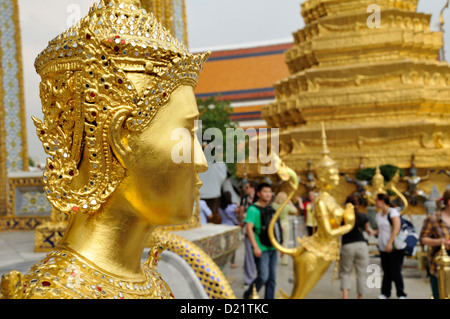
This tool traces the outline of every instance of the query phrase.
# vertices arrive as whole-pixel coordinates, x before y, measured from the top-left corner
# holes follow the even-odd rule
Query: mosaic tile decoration
[[[8,181],[9,183],[7,215],[17,217],[50,217],[52,209],[51,205],[47,199],[44,192],[42,178],[37,176],[29,177],[23,176],[25,177],[10,177]]]
[[[0,164],[5,165],[8,171],[20,171],[28,169],[27,154],[26,135],[25,116],[24,101],[23,78],[21,50],[21,42],[17,0],[0,0],[0,48],[2,87],[1,87],[3,99],[0,106],[3,107],[5,134],[4,138],[6,150],[6,163],[0,163]]]
[[[16,188],[16,205],[15,216],[28,216],[32,215],[43,216],[49,216],[51,209],[51,205],[47,199],[43,190],[42,187],[40,189],[32,190],[28,190],[25,192],[21,192],[19,188]]]
[[[33,231],[39,226],[49,221],[51,217],[0,217],[0,231]]]
[[[188,42],[186,26],[186,14],[185,1],[183,0],[173,0],[174,16],[175,36],[178,40],[183,41],[183,42],[187,47],[188,45],[187,41]]]

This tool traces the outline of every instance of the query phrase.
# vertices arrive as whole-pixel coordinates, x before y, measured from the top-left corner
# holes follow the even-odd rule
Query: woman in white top
[[[400,231],[401,225],[400,212],[390,204],[389,194],[377,194],[375,203],[377,208],[379,211],[375,217],[379,228],[373,233],[378,236],[378,247],[380,251],[381,263],[383,271],[383,276],[380,299],[385,299],[389,298],[391,294],[392,282],[393,281],[396,287],[397,295],[399,299],[405,299],[406,295],[404,291],[404,286],[401,272],[403,264],[404,254],[404,250],[397,250],[394,246],[394,240]]]

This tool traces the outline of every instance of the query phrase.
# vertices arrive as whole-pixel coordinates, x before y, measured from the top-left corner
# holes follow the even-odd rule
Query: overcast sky
[[[189,42],[191,50],[207,49],[276,41],[283,39],[292,39],[292,33],[304,27],[303,17],[301,17],[299,0],[186,0],[188,24]],[[34,59],[47,45],[48,41],[67,29],[70,24],[76,22],[74,18],[85,16],[93,2],[92,0],[19,0],[22,37],[23,58],[24,62],[25,94],[29,156],[33,159],[37,158],[42,161],[46,158],[31,119],[31,115],[42,119],[41,107],[38,88],[40,79],[34,70]],[[433,14],[431,25],[433,30],[439,30],[439,13],[447,0],[419,0],[419,6],[418,11]],[[445,26],[446,56],[450,61],[450,10],[446,10],[444,17],[448,22]]]

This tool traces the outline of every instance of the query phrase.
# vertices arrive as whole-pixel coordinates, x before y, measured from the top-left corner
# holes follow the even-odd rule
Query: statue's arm
[[[354,208],[351,204],[347,205],[344,214],[344,218],[345,224],[335,229],[331,227],[330,219],[330,215],[327,208],[325,202],[319,201],[316,209],[318,209],[317,213],[321,218],[317,221],[322,224],[323,228],[328,235],[334,237],[338,237],[343,235],[347,233],[353,229],[355,221]],[[331,209],[335,210],[344,210],[337,205]]]
[[[356,181],[352,179],[347,175],[345,175],[345,178],[348,183],[353,183]]]
[[[427,170],[427,174],[420,179],[423,181],[425,181],[429,179],[430,177],[430,170]]]

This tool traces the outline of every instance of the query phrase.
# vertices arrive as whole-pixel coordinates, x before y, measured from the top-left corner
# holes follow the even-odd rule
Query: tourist
[[[238,226],[237,215],[240,209],[238,204],[232,202],[232,197],[231,192],[227,191],[222,194],[221,199],[219,210],[221,217],[222,224],[232,226]],[[231,262],[231,268],[236,268],[239,266],[235,262],[235,250],[232,255]]]
[[[380,251],[381,263],[383,275],[380,299],[385,299],[390,298],[392,285],[392,280],[396,287],[397,295],[399,299],[406,299],[406,295],[404,291],[404,286],[402,274],[402,269],[404,257],[404,249],[400,250],[394,249],[394,240],[400,231],[401,225],[400,212],[391,205],[389,196],[388,194],[378,193],[375,202],[377,208],[381,210],[376,216],[376,221],[378,226],[378,230],[374,230],[373,234],[378,236],[378,247]]]
[[[353,204],[355,211],[355,226],[350,232],[342,236],[342,244],[340,256],[340,270],[339,274],[341,282],[342,299],[348,299],[348,294],[351,287],[351,282],[350,277],[354,267],[356,274],[356,282],[358,299],[362,299],[367,285],[367,269],[369,262],[369,253],[368,244],[363,233],[364,231],[371,235],[373,230],[370,227],[368,218],[366,214],[358,212],[359,202],[357,195],[349,195],[346,200],[346,204],[350,203]]]
[[[440,295],[439,293],[438,272],[436,258],[443,242],[448,252],[450,255],[450,189],[447,189],[444,193],[441,201],[442,205],[436,214],[432,214],[425,219],[420,235],[420,242],[424,245],[430,246],[431,251],[430,258],[428,258],[430,285],[434,299],[439,299]]]
[[[238,219],[242,225],[245,236],[244,245],[245,243],[244,268],[244,285],[248,286],[252,283],[255,278],[256,274],[256,266],[252,249],[251,243],[247,236],[245,224],[244,222],[247,210],[253,203],[256,199],[256,191],[257,183],[254,181],[250,181],[245,184],[244,192],[245,190],[245,196],[241,200],[240,210]]]
[[[241,200],[239,214],[238,218],[239,222],[243,225],[243,223],[247,209],[252,205],[255,200],[256,191],[257,183],[256,181],[249,181],[245,184],[244,189],[244,191],[245,195],[243,196]]]
[[[244,299],[247,299],[253,291],[254,286],[258,292],[265,285],[265,299],[274,299],[275,295],[277,259],[277,252],[273,246],[267,246],[261,243],[260,237],[261,227],[261,209],[264,209],[270,205],[272,198],[272,187],[267,183],[260,183],[257,188],[257,193],[258,199],[247,211],[246,220],[245,218],[247,235],[251,243],[256,264],[257,272],[257,276],[248,289],[244,292]]]
[[[207,204],[205,200],[201,199],[200,202],[200,211],[201,223],[202,225],[206,224],[211,220],[212,216],[212,211]]]
[[[315,200],[317,196],[317,192],[311,191],[308,193],[309,199],[305,206],[305,211],[306,217],[305,215],[306,221],[306,226],[308,234],[308,236],[312,236],[315,231],[317,228],[317,221],[314,212],[313,213],[314,208]]]
[[[287,244],[289,242],[290,234],[290,228],[288,214],[297,214],[298,210],[291,201],[285,206],[285,207],[281,213],[279,218],[282,230],[282,237]],[[288,195],[284,192],[279,192],[275,198],[274,202],[271,206],[277,211],[281,206],[287,199]],[[289,256],[285,254],[281,258],[281,265],[288,265]]]
[[[235,203],[232,202],[232,196],[230,192],[226,191],[222,194],[221,198],[220,207],[219,205],[219,210],[221,217],[221,223],[227,225],[233,226],[237,226],[238,222],[237,215],[240,209],[239,204]]]

